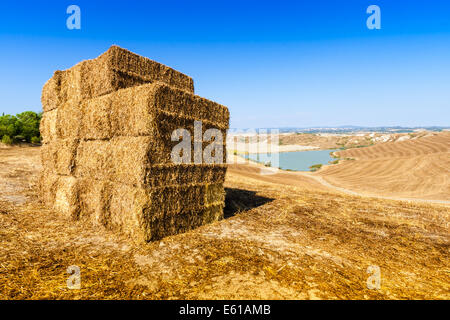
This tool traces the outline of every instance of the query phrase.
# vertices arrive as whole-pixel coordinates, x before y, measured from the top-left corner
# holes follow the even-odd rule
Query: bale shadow
[[[243,211],[249,210],[258,207],[275,200],[275,199],[265,197],[256,195],[256,191],[252,191],[234,188],[225,188],[226,195],[225,199],[224,218],[226,219],[231,217]]]

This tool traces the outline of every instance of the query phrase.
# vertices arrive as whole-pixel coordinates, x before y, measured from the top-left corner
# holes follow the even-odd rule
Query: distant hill
[[[266,130],[277,129],[281,133],[296,133],[294,132],[303,133],[344,133],[367,132],[392,133],[405,133],[412,132],[420,130],[424,130],[436,132],[440,132],[444,130],[450,130],[450,127],[434,126],[413,127],[391,126],[369,127],[350,125],[343,125],[345,126],[331,127],[292,127],[270,128],[261,128],[251,129],[256,131],[264,129]],[[241,129],[233,129],[239,132],[244,132],[250,129],[248,128]]]

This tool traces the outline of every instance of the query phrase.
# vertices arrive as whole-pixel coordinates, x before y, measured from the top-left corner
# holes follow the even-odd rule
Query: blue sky
[[[95,58],[114,43],[172,67],[193,77],[197,94],[226,105],[231,109],[231,127],[299,127],[353,125],[376,126],[384,125],[425,126],[435,125],[450,126],[450,1],[382,1],[376,0],[316,1],[217,1],[61,1],[3,1],[0,5],[0,89],[1,95],[0,112],[16,113],[28,110],[41,111],[40,97],[42,86],[55,70],[68,68],[82,60]],[[66,7],[76,3],[81,9],[81,30],[68,30],[66,26]],[[371,3],[381,7],[381,30],[369,30],[366,26],[366,9]]]

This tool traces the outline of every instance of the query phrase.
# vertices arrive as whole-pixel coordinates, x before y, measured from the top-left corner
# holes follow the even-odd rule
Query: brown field
[[[307,175],[285,172],[267,176],[258,174],[259,167],[251,165],[232,165],[228,171],[226,186],[227,196],[226,219],[185,233],[147,244],[134,244],[130,239],[74,221],[68,221],[56,213],[43,208],[36,198],[35,180],[39,169],[39,148],[0,148],[0,299],[284,299],[450,299],[449,205],[390,200],[349,195],[326,187]],[[77,265],[81,270],[81,290],[71,290],[66,287],[67,267]],[[381,290],[369,290],[365,283],[369,275],[366,271],[369,265],[379,266],[381,271]],[[439,143],[432,140],[429,147],[440,151]],[[390,174],[398,173],[405,167],[400,166]],[[429,156],[424,145],[422,157]],[[445,168],[440,162],[441,175]],[[402,152],[406,155],[407,147]]]
[[[280,145],[294,145],[311,146],[323,149],[335,149],[343,147],[350,148],[375,145],[380,143],[391,142],[420,138],[430,134],[428,131],[417,131],[419,132],[407,133],[380,133],[370,132],[355,134],[326,134],[304,133],[281,134],[279,138]]]
[[[342,158],[352,158],[357,160],[350,160],[331,166],[326,166],[316,174],[333,185],[368,195],[412,199],[421,199],[450,201],[450,132],[441,132],[427,135],[416,139],[398,142],[388,142],[369,147],[346,150],[337,153]]]

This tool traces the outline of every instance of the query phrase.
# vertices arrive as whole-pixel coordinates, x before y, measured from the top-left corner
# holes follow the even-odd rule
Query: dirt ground
[[[39,169],[39,148],[0,148],[0,299],[446,299],[450,299],[449,207],[443,204],[421,203],[389,200],[349,195],[335,191],[306,176],[283,172],[273,175],[260,175],[258,167],[250,165],[231,165],[227,175],[225,220],[188,232],[148,244],[136,244],[130,239],[75,221],[67,221],[57,213],[42,207],[37,198],[35,182]],[[81,289],[75,290],[67,288],[68,266],[78,266],[81,271]],[[369,266],[380,267],[381,289],[369,289],[367,283],[373,275],[367,272]]]

